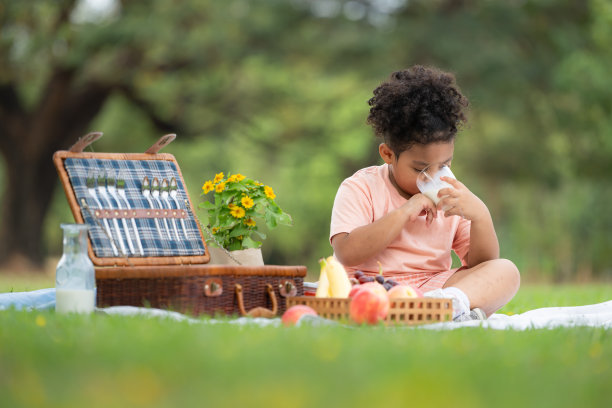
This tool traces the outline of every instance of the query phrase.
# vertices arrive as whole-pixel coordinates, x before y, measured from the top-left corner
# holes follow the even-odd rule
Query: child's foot
[[[482,309],[478,308],[473,308],[469,313],[465,313],[454,318],[453,321],[458,322],[476,320],[487,320],[487,318],[486,314]]]
[[[447,287],[447,289],[437,289],[426,292],[424,295],[426,297],[452,299],[453,315],[453,321],[461,316],[466,315],[470,313],[469,299],[461,292],[456,288],[450,288],[450,291]]]

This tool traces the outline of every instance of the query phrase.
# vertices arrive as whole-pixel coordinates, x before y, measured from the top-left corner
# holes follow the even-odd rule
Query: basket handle
[[[164,147],[170,143],[176,138],[176,134],[169,134],[162,136],[157,142],[148,149],[144,153],[151,154],[156,154]]]
[[[75,144],[70,147],[69,151],[73,153],[81,153],[89,145],[103,136],[103,132],[91,132],[79,138]]]
[[[266,286],[266,290],[272,302],[272,310],[261,307],[256,307],[247,312],[244,307],[243,294],[243,290],[241,284],[235,283],[235,289],[238,300],[238,304],[240,312],[242,316],[259,317],[271,318],[277,315],[278,310],[278,306],[276,297],[272,285],[268,283]]]

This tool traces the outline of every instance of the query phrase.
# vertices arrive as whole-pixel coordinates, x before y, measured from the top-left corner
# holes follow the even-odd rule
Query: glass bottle
[[[87,233],[89,226],[85,224],[60,224],[63,231],[63,254],[56,267],[56,313],[63,313],[73,312],[80,313],[91,313],[95,306],[95,274],[94,267],[87,253]]]

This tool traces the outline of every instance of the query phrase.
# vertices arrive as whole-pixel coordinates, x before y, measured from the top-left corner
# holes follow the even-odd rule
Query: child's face
[[[431,165],[446,165],[450,166],[453,156],[454,150],[454,141],[421,145],[416,144],[404,151],[397,157],[385,142],[379,146],[379,152],[384,161],[390,165],[390,175],[391,181],[401,194],[408,198],[413,195],[419,193],[416,183],[417,177],[422,170]]]

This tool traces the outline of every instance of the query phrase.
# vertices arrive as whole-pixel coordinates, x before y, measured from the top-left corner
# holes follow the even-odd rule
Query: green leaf
[[[245,186],[241,184],[237,183],[238,184],[233,185],[233,189],[235,189],[237,191],[245,192],[249,192],[249,189]]]
[[[238,227],[230,232],[229,237],[236,237],[241,236],[241,235],[246,237],[249,233],[250,232],[248,228],[246,227]]]
[[[289,226],[293,225],[293,223],[292,219],[290,215],[286,213],[281,213],[283,214],[279,214],[276,218],[279,224]]]
[[[220,193],[219,196],[219,201],[228,203],[232,201],[231,198],[232,200],[233,197],[235,202],[235,198],[237,195],[235,191],[227,190],[227,189]]]
[[[206,202],[201,202],[199,205],[199,207],[207,210],[212,210],[216,209],[216,205],[208,201],[204,201]]]
[[[257,230],[253,230],[252,233],[258,235],[261,239],[265,240],[267,236],[263,233]]]
[[[282,210],[276,203],[272,202],[270,206],[270,207],[274,213],[279,214],[281,214],[283,212]],[[272,201],[271,199],[270,201]]]
[[[208,213],[204,213],[201,218],[201,221],[203,225],[210,225],[210,218]]]
[[[276,218],[272,215],[268,213],[266,213],[265,221],[268,228],[273,229],[277,227],[277,222]]]
[[[262,242],[252,240],[251,238],[247,237],[245,237],[242,242],[242,246],[245,248],[257,248],[261,247],[262,243]]]
[[[229,244],[226,248],[226,249],[230,251],[243,249],[242,248],[242,244],[239,240],[235,240]]]

